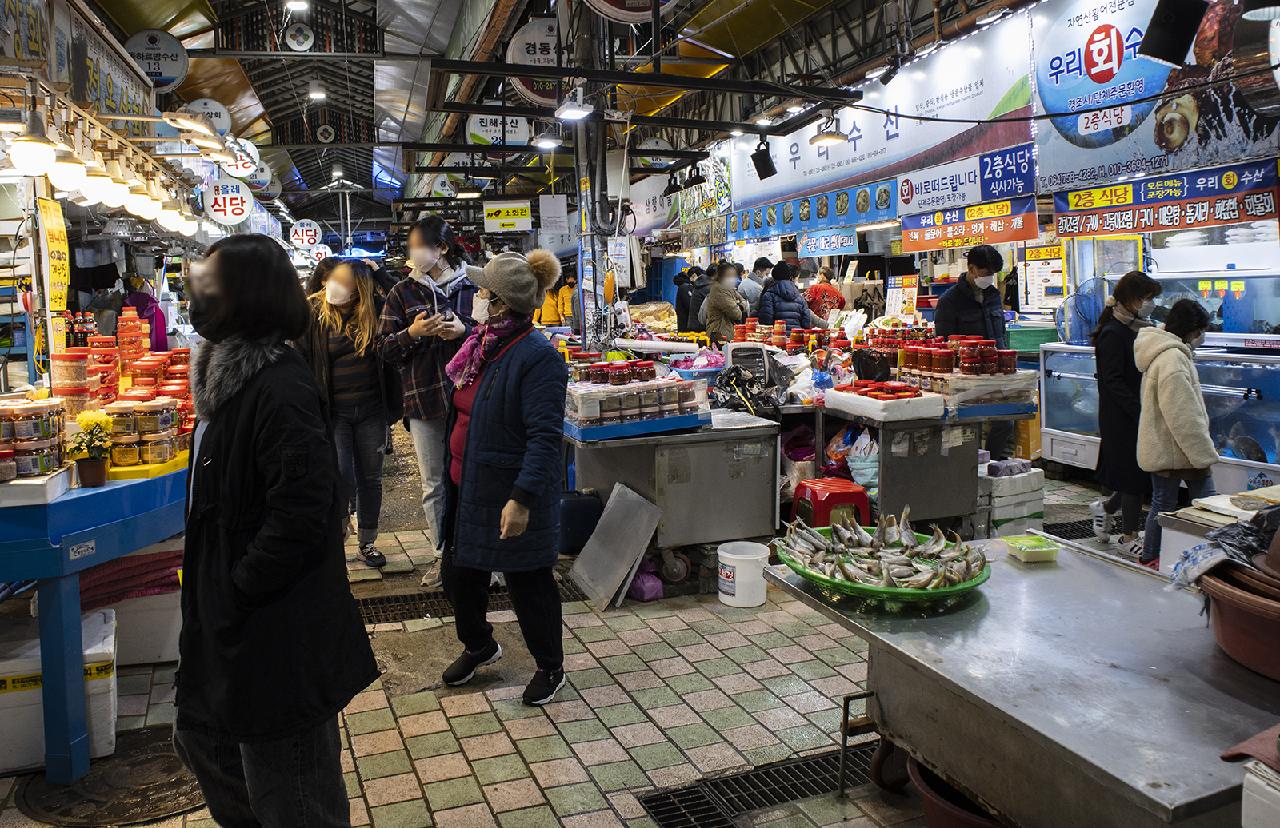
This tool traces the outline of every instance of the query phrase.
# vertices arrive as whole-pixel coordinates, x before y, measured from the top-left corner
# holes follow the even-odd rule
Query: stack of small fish
[[[964,583],[979,576],[987,564],[986,556],[980,549],[966,544],[953,532],[951,547],[941,529],[935,526],[932,537],[921,543],[909,523],[910,506],[906,506],[901,517],[881,515],[874,534],[848,519],[830,526],[832,538],[828,539],[798,519],[789,525],[786,535],[776,542],[780,549],[811,572],[835,580],[843,580],[872,586],[930,590]]]

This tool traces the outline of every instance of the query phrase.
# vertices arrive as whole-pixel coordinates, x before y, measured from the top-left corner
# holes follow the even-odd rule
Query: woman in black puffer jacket
[[[773,282],[761,295],[758,316],[759,323],[763,325],[771,325],[779,321],[785,322],[788,328],[811,328],[820,326],[808,306],[804,296],[795,285],[796,268],[791,263],[781,262],[774,266],[771,274]]]

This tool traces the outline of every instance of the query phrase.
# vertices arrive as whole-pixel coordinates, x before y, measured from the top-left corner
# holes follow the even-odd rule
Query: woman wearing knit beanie
[[[445,549],[442,572],[445,590],[454,608],[456,632],[465,650],[442,676],[450,687],[468,683],[480,667],[497,661],[503,653],[486,618],[490,573],[503,572],[526,645],[538,669],[522,698],[529,705],[546,705],[564,683],[560,600],[552,569],[558,556],[559,504],[562,486],[562,432],[568,371],[562,358],[532,322],[532,316],[560,275],[560,264],[552,252],[539,249],[527,254],[505,253],[493,258],[473,281],[478,287],[472,311],[477,325],[445,370],[454,385],[453,408],[447,425]]]

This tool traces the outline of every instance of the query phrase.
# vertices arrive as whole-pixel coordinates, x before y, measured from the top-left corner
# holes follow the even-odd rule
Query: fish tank
[[[1229,492],[1280,484],[1280,355],[1235,352],[1223,349],[1203,347],[1194,355],[1213,441],[1223,462],[1213,472],[1220,491]],[[1042,444],[1047,458],[1083,468],[1095,468],[1098,443],[1098,394],[1095,358],[1091,347],[1052,343],[1041,346],[1041,394]]]

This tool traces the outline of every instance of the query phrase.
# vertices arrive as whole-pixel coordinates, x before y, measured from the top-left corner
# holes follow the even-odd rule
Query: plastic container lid
[[[89,388],[86,386],[63,386],[59,385],[55,390],[60,397],[65,396],[85,396],[89,394]]]
[[[134,403],[122,400],[104,406],[104,410],[109,414],[115,415],[132,414],[134,411]]]
[[[13,445],[15,451],[36,451],[51,448],[54,442],[54,439],[37,439],[33,440],[15,442]]]
[[[151,442],[163,440],[169,440],[173,438],[174,434],[173,430],[168,430],[149,434],[141,435],[141,439],[147,442]]]
[[[67,362],[76,361],[83,362],[87,360],[89,356],[87,348],[84,352],[73,352],[69,351],[61,353],[55,353],[50,356],[51,360],[58,362]]]
[[[120,444],[131,445],[139,442],[139,435],[116,435],[111,438],[113,445]]]

